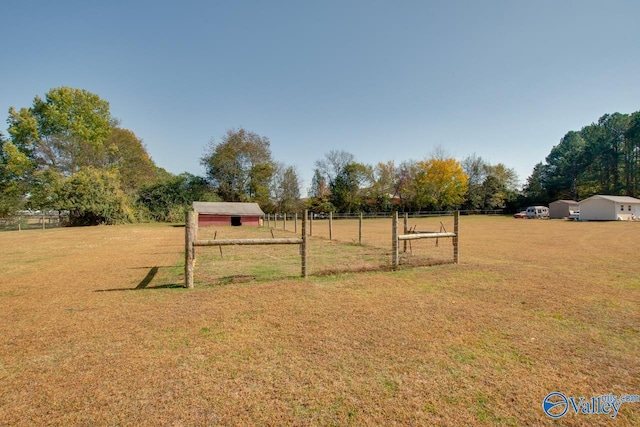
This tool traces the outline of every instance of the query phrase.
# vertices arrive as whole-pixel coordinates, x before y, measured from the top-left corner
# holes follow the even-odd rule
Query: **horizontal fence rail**
[[[410,234],[398,234],[398,215],[396,211],[392,218],[392,269],[397,270],[399,266],[399,242],[422,239],[439,238],[452,238],[453,242],[453,259],[452,263],[457,264],[459,260],[459,212],[457,211],[453,213],[454,219],[454,232],[409,232],[407,225],[408,214],[404,214],[404,232]]]
[[[456,237],[458,234],[451,232],[435,232],[433,233],[416,233],[404,235],[398,235],[398,240],[404,241],[405,240],[414,240],[432,238],[441,238]]]
[[[194,288],[194,274],[196,254],[196,247],[219,246],[217,247],[228,246],[265,245],[300,245],[301,271],[301,275],[304,279],[308,277],[307,269],[308,255],[308,239],[306,229],[308,212],[305,210],[302,222],[302,238],[273,238],[269,239],[261,238],[237,239],[222,239],[218,240],[214,239],[202,240],[197,240],[198,220],[198,213],[195,211],[186,212],[185,241],[185,288]],[[296,217],[296,229],[297,227],[297,215]],[[286,228],[286,222],[283,227]]]
[[[226,246],[239,245],[237,246],[246,245],[278,245],[301,244],[303,243],[303,239],[299,238],[273,238],[271,239],[231,239],[209,240],[197,240],[193,242],[193,246]]]
[[[43,229],[56,228],[66,226],[68,223],[68,214],[48,213],[43,214],[39,213],[26,213],[18,215],[4,218],[0,218],[0,230],[8,231],[15,230],[20,231],[24,230]]]
[[[306,211],[302,214],[301,233],[297,234],[299,214],[288,215],[293,219],[293,227],[298,237],[282,237],[276,238],[272,233],[272,238],[256,238],[198,239],[198,212],[187,212],[185,236],[185,287],[194,288],[194,276],[196,252],[196,248],[212,246],[220,247],[225,246],[274,245],[300,245],[300,253],[302,277],[308,278],[308,241],[313,235],[313,215]],[[408,225],[409,213],[404,213],[404,229],[402,234],[399,233],[398,213],[394,211],[392,215],[385,214],[384,218],[390,219],[392,226],[391,234],[392,240],[391,266],[393,270],[399,269],[400,259],[399,252],[400,242],[404,242],[404,250],[406,254],[409,242],[424,239],[436,239],[436,247],[440,238],[451,238],[453,245],[453,255],[452,260],[443,262],[457,264],[459,260],[459,220],[460,212],[438,212],[437,216],[449,215],[453,216],[454,232],[448,232],[441,221],[439,230],[428,230],[428,226],[418,230],[414,227],[410,229]],[[270,228],[279,228],[281,225],[283,230],[287,230],[286,215],[265,215],[265,220],[262,224]],[[328,237],[329,242],[335,238],[332,228],[334,213],[329,213],[327,218],[328,232],[316,237],[322,239]],[[360,213],[350,218],[358,218],[357,239],[352,240],[362,246],[362,226],[364,215]],[[385,245],[388,249],[388,237],[384,237]],[[389,256],[386,248],[385,258]],[[429,216],[436,216],[433,212]]]

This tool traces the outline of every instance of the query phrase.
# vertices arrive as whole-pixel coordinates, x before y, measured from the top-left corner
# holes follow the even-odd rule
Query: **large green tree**
[[[334,179],[330,186],[330,195],[329,200],[339,212],[356,212],[362,209],[364,200],[363,187],[368,183],[368,179],[372,173],[369,167],[360,163],[354,162],[346,164]]]
[[[73,225],[84,225],[115,224],[135,221],[135,215],[131,201],[120,187],[118,174],[116,170],[111,171],[92,167],[83,167],[72,176],[64,180],[58,193],[59,197],[56,202],[56,207],[61,210],[66,210],[70,212],[70,220]]]
[[[624,180],[628,195],[636,196],[640,194],[640,112],[635,112],[630,116],[629,125],[625,133],[624,166],[623,164],[624,174]]]
[[[2,141],[0,153],[0,210],[5,216],[20,208],[49,209],[62,209],[70,212],[72,222],[78,224],[115,223],[134,220],[139,217],[134,213],[132,201],[140,188],[151,185],[164,172],[155,166],[142,143],[133,132],[116,127],[117,121],[111,117],[108,102],[85,90],[62,87],[49,90],[43,99],[36,95],[32,107],[17,109],[11,106],[8,119],[10,140]]]
[[[32,107],[17,110],[12,106],[9,111],[8,130],[13,144],[32,160],[35,167],[53,167],[68,177],[83,167],[102,167],[108,159],[107,143],[114,122],[110,114],[109,103],[98,96],[85,90],[61,87],[49,91],[43,99],[36,95]]]
[[[570,131],[563,137],[558,145],[553,147],[546,159],[547,171],[549,178],[546,184],[547,190],[553,199],[565,199],[578,200],[585,190],[584,186],[580,181],[585,169],[588,165],[585,154],[586,144],[585,140],[580,132]]]
[[[4,217],[21,208],[24,204],[23,196],[28,192],[28,179],[32,170],[31,163],[26,155],[19,150],[14,144],[9,141],[5,140],[2,134],[0,134],[0,217]]]
[[[269,139],[241,128],[237,130],[229,130],[225,136],[218,142],[212,140],[205,155],[201,160],[202,164],[206,168],[207,176],[221,198],[225,201],[255,201],[263,205],[269,205],[270,183],[276,165],[272,159]]]
[[[132,131],[117,127],[113,127],[106,143],[107,156],[106,161],[107,166],[118,169],[122,188],[126,191],[133,192],[145,186],[151,185],[157,179],[157,168],[148,153],[142,142]]]
[[[527,200],[531,203],[548,203],[557,199],[571,199],[578,200],[600,193],[606,194],[638,196],[640,189],[640,127],[638,113],[628,114],[615,113],[602,115],[596,123],[585,126],[579,131],[570,131],[561,139],[560,143],[552,148],[544,163],[537,165],[524,190]]]
[[[152,184],[139,190],[138,195],[138,204],[152,220],[171,222],[177,222],[184,221],[186,211],[190,209],[193,201],[220,201],[220,199],[214,192],[204,178],[187,173],[184,173],[177,176],[168,175],[163,177]]]

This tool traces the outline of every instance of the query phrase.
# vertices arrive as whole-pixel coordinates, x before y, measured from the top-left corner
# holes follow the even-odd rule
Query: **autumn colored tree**
[[[414,184],[416,189],[418,204],[422,207],[430,208],[434,210],[440,210],[457,207],[463,203],[467,188],[468,178],[459,162],[452,158],[433,158],[417,163],[418,169]]]
[[[300,205],[300,179],[296,168],[292,166],[287,166],[281,163],[276,163],[275,170],[272,182],[272,200],[274,204],[275,211],[279,213],[289,213],[298,212]]]
[[[366,196],[366,208],[372,211],[388,212],[393,209],[393,203],[392,199],[397,195],[398,189],[398,171],[393,161],[378,162],[372,170],[372,175],[370,179],[372,184]]]
[[[464,171],[468,178],[467,191],[464,204],[464,209],[481,210],[502,209],[517,198],[518,194],[518,178],[516,172],[502,164],[492,165],[479,156],[474,154],[465,158],[461,163]]]

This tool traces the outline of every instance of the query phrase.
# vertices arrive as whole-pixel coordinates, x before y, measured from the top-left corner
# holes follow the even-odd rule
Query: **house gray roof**
[[[226,202],[193,202],[193,209],[199,213],[208,214],[243,216],[263,216],[265,215],[257,203]]]
[[[581,201],[581,203],[587,200],[598,198],[608,200],[617,203],[636,204],[640,204],[640,199],[628,196],[620,196],[600,195],[595,195]]]

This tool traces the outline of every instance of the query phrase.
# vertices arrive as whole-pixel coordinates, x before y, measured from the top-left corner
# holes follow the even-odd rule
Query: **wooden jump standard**
[[[459,212],[455,210],[454,217],[454,232],[426,232],[398,235],[398,213],[394,211],[392,226],[392,266],[394,270],[397,270],[399,265],[399,242],[411,240],[433,238],[446,238],[451,237],[453,240],[453,263],[457,265],[459,258]],[[406,215],[405,218],[405,230],[407,229],[406,220]]]
[[[283,238],[261,239],[231,239],[209,240],[197,240],[197,232],[198,216],[197,212],[187,212],[186,219],[185,244],[185,288],[194,288],[194,283],[195,251],[195,247],[216,246],[268,245],[287,245],[296,244],[300,245],[301,263],[301,277],[307,278],[308,239],[306,234],[307,214],[306,210],[302,222],[302,238]]]

